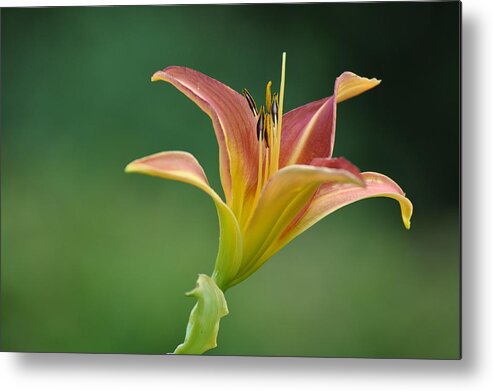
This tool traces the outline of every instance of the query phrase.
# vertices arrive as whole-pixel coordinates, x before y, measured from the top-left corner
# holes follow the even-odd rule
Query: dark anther
[[[269,138],[271,130],[271,119],[272,121],[271,115],[267,113],[268,114],[265,114],[264,122],[263,137],[266,149],[267,148],[269,148]]]
[[[267,128],[265,128],[264,133],[264,139],[265,147],[268,148],[270,147],[269,142],[269,137]]]
[[[257,125],[257,138],[260,140],[264,132],[264,122],[265,118],[264,109],[262,105],[260,111],[258,118]]]
[[[278,97],[277,92],[275,92],[273,97],[271,111],[273,118],[274,123],[277,124],[278,120]]]
[[[255,116],[259,115],[258,114],[258,112],[255,101],[254,100],[250,93],[249,93],[247,89],[244,88],[242,91],[243,95],[246,99],[250,108]]]

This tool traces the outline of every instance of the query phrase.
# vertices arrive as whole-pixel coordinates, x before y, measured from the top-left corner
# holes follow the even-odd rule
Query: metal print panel
[[[460,359],[460,224],[459,201],[460,80],[460,3],[454,2],[379,3],[38,8],[4,8],[1,13],[2,130],[1,157],[1,345],[3,351],[106,353]]]

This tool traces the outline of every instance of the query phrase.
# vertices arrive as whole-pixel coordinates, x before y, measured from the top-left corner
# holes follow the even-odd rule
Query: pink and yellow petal
[[[396,200],[400,205],[402,221],[406,228],[410,230],[411,218],[413,211],[413,205],[399,186],[392,180],[386,176],[378,173],[366,172],[361,174],[366,185],[365,187],[355,186],[351,184],[332,184],[322,185],[307,208],[299,214],[287,228],[269,251],[271,255],[276,252],[286,244],[326,216],[347,205],[364,199],[378,197],[386,197]]]
[[[233,278],[237,272],[240,266],[242,257],[242,238],[238,223],[230,208],[225,204],[221,198],[209,185],[205,174],[202,168],[196,159],[190,154],[186,152],[176,151],[171,151],[154,154],[134,161],[127,165],[124,172],[131,173],[138,173],[182,182],[190,184],[202,190],[211,197],[215,204],[219,218],[220,230],[220,237],[219,248],[213,277],[219,287],[223,286]]]
[[[249,221],[244,234],[244,258],[237,278],[232,282],[232,286],[246,278],[261,266],[263,262],[259,262],[265,252],[278,238],[290,223],[311,199],[321,184],[326,183],[350,183],[357,186],[363,184],[362,179],[356,174],[344,169],[312,166],[308,165],[294,165],[280,170],[270,179],[263,190],[254,213]]]
[[[338,103],[360,94],[378,85],[380,81],[374,78],[370,79],[361,77],[351,72],[345,72],[336,79],[334,87],[334,95],[299,107],[285,114],[283,118],[283,126],[281,140],[280,167],[295,164],[308,164],[315,158],[331,157],[334,147],[336,123],[336,109]]]
[[[250,196],[256,185],[258,160],[257,155],[257,141],[255,133],[256,120],[251,112],[245,99],[238,93],[222,83],[197,71],[184,67],[173,66],[157,72],[152,77],[152,81],[162,80],[170,83],[192,100],[211,118],[219,146],[221,180],[227,201],[237,217],[241,215],[244,204]]]

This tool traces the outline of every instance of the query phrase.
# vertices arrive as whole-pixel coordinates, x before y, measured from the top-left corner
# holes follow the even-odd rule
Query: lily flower
[[[126,168],[126,172],[140,173],[188,183],[204,191],[214,202],[218,212],[220,231],[219,249],[212,278],[200,274],[197,286],[190,294],[198,298],[198,302],[191,315],[184,342],[174,353],[199,354],[215,346],[219,319],[228,313],[223,293],[251,275],[284,246],[327,215],[353,202],[372,197],[387,197],[398,201],[404,226],[409,230],[412,211],[412,204],[398,185],[385,175],[372,172],[362,172],[343,157],[332,158],[335,138],[337,104],[373,88],[380,83],[378,79],[361,77],[351,72],[344,72],[335,81],[333,95],[307,104],[284,114],[285,66],[286,57],[284,52],[279,94],[271,92],[272,82],[266,84],[265,105],[258,107],[250,93],[246,90],[241,94],[211,77],[186,67],[172,66],[155,73],[150,80],[168,82],[197,104],[211,119],[219,147],[219,168],[224,200],[210,187],[204,171],[198,161],[189,152],[175,151],[162,152],[133,161]]]

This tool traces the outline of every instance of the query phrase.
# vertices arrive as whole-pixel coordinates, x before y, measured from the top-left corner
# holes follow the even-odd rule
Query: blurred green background
[[[186,150],[194,154],[203,165],[213,186],[219,191],[218,150],[209,118],[171,85],[149,82],[153,72],[169,65],[185,65],[199,70],[239,90],[245,86],[260,100],[268,79],[278,83],[282,50],[288,52],[286,98],[287,110],[331,94],[334,79],[345,70],[384,80],[378,88],[339,106],[335,155],[348,158],[362,169],[385,173],[401,185],[415,205],[411,231],[403,229],[397,203],[388,199],[369,199],[336,212],[291,243],[249,279],[226,294],[231,314],[220,323],[219,347],[207,354],[439,358],[460,357],[459,92],[459,2],[238,6],[194,6],[7,9],[1,10],[1,332],[1,350],[16,351],[146,353],[160,354],[171,351],[182,341],[193,300],[183,295],[195,285],[197,273],[212,273],[218,238],[217,216],[211,200],[200,191],[184,184],[122,173],[125,165],[133,159],[164,150]]]

